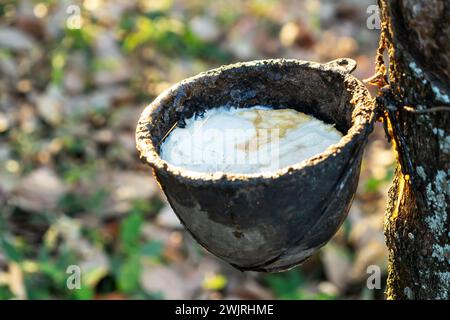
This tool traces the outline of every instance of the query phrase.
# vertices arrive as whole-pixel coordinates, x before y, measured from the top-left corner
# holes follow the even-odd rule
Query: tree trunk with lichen
[[[381,117],[396,150],[398,159],[395,179],[389,193],[389,200],[385,220],[385,233],[389,254],[389,264],[387,290],[386,294],[388,299],[450,299],[450,239],[449,224],[450,193],[449,180],[450,140],[450,2],[446,0],[379,0],[381,12],[382,28],[380,47],[378,54],[378,82],[380,93],[377,99]],[[389,60],[383,59],[383,53],[387,54]]]

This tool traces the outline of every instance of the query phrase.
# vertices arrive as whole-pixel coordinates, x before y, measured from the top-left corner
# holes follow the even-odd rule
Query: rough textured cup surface
[[[285,270],[298,264],[313,254],[333,236],[347,215],[357,186],[363,150],[374,123],[374,105],[366,87],[349,73],[356,67],[354,60],[340,59],[326,64],[282,59],[257,61],[225,66],[182,81],[163,93],[144,110],[138,123],[136,139],[141,159],[151,166],[169,202],[182,223],[197,241],[209,251],[242,270],[273,271]],[[205,110],[226,105],[245,108],[257,105],[267,105],[276,108],[293,108],[336,126],[344,135],[340,142],[314,157],[279,170],[261,174],[197,173],[173,167],[159,157],[159,146],[173,126]]]

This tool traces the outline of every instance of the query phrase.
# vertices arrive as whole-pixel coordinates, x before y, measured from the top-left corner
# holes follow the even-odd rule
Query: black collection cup
[[[346,217],[352,202],[358,182],[363,151],[375,120],[373,100],[364,85],[349,73],[357,67],[354,60],[343,58],[323,64],[296,60],[278,59],[240,63],[215,69],[184,80],[165,91],[143,111],[138,124],[136,138],[140,158],[151,167],[172,208],[184,226],[198,242],[209,251],[239,269],[272,272],[286,270],[299,264],[312,255],[332,238]],[[226,106],[246,108],[261,104],[275,108],[291,108],[311,115],[327,123],[332,124],[344,135],[340,141],[323,152],[309,159],[272,172],[249,174],[239,174],[216,172],[195,172],[174,166],[161,159],[159,155],[161,144],[173,127],[196,114],[201,114],[205,109]]]

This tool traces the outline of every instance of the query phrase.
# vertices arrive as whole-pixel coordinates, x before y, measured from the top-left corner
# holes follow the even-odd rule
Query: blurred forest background
[[[333,240],[311,259],[291,271],[277,274],[241,273],[212,256],[195,243],[180,225],[148,169],[138,161],[134,138],[135,125],[142,109],[168,86],[182,79],[221,65],[240,61],[276,57],[294,58],[324,62],[340,57],[352,57],[359,63],[355,75],[361,79],[369,77],[374,73],[374,57],[380,31],[367,28],[368,8],[375,0],[316,1],[232,0],[154,0],[16,1],[0,0],[0,298],[38,299],[51,298],[74,299],[234,299],[382,299],[384,288],[370,291],[366,285],[368,265],[379,265],[385,278],[387,253],[382,230],[387,191],[392,178],[394,157],[380,127],[376,128],[365,154],[358,191],[348,218]],[[82,289],[68,290],[66,268],[73,264],[82,268]]]

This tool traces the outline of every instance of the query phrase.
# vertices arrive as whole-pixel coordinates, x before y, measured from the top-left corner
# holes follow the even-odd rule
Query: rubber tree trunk
[[[449,210],[450,206],[449,173],[450,147],[450,84],[450,0],[379,0],[381,12],[382,32],[378,57],[378,75],[377,82],[381,89],[377,99],[380,107],[380,114],[397,152],[397,167],[394,182],[389,192],[389,200],[385,220],[385,235],[389,253],[388,281],[386,294],[388,299],[450,299],[450,273]],[[383,52],[388,59],[383,59]]]

